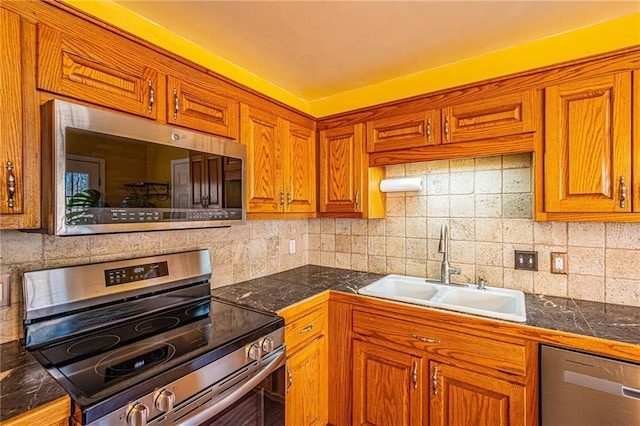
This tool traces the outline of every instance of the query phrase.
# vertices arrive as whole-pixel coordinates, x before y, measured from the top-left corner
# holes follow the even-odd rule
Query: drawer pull
[[[289,393],[290,389],[292,385],[293,378],[291,372],[290,368],[287,364],[286,368],[288,377],[287,387],[286,388],[286,393]]]
[[[15,202],[14,198],[16,190],[16,180],[13,172],[14,170],[13,164],[11,161],[7,161],[6,165],[6,169],[8,173],[7,185],[8,189],[8,195],[7,204],[9,208],[15,208]]]
[[[313,323],[310,324],[310,325],[306,327],[299,330],[298,333],[299,334],[307,333],[313,329],[315,324]]]
[[[427,121],[426,133],[427,137],[427,142],[430,143],[431,143],[431,121],[430,117]]]
[[[620,203],[620,208],[625,208],[625,204],[627,196],[627,190],[624,176],[621,176],[620,179],[621,190]]]
[[[442,342],[438,339],[432,339],[420,336],[412,332],[411,337],[425,343],[432,343],[437,344]]]
[[[153,106],[155,102],[155,91],[153,87],[153,83],[152,80],[148,80],[149,94],[148,114],[151,114],[153,110]]]
[[[413,381],[414,389],[417,389],[418,387],[418,362],[414,360],[413,367],[412,377]]]
[[[179,97],[177,93],[177,89],[175,88],[173,89],[174,101],[174,120],[177,120],[178,118],[178,114],[180,110],[180,104]]]
[[[450,141],[450,132],[449,115],[446,115],[445,118],[444,128],[445,134],[445,138],[447,142]]]
[[[438,380],[437,376],[438,372],[438,366],[434,367],[433,382],[433,387],[434,395],[437,396],[438,394]]]

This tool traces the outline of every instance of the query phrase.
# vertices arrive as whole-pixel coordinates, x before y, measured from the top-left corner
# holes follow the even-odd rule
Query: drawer
[[[292,354],[296,349],[303,346],[315,338],[325,333],[326,319],[326,311],[323,309],[317,309],[290,323],[285,326],[285,339],[288,354]]]
[[[480,365],[513,374],[525,376],[526,356],[525,346],[458,332],[395,318],[355,310],[353,314],[353,331],[356,336],[362,336],[366,339],[372,339],[412,348],[441,356],[449,360],[458,360]]]

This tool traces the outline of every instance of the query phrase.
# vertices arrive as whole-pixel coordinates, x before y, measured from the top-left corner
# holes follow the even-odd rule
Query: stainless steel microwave
[[[246,223],[245,195],[246,147],[240,143],[217,137],[59,100],[53,100],[42,106],[42,160],[43,214],[49,233],[60,235],[71,235],[229,226]]]

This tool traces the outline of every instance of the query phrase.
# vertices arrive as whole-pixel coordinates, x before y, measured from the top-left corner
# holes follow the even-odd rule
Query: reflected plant
[[[84,216],[89,208],[103,207],[104,205],[102,198],[102,194],[97,190],[89,188],[76,193],[68,200],[66,207],[67,212],[65,216],[67,223],[72,225],[78,223],[83,215]]]

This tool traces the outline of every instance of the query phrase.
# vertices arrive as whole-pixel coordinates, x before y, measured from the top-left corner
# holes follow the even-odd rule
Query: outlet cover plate
[[[1,287],[0,294],[2,299],[0,301],[0,306],[9,306],[11,302],[10,300],[11,292],[10,284],[11,278],[11,274],[2,274],[0,277],[0,289]]]
[[[551,273],[556,274],[567,274],[568,265],[567,260],[567,253],[561,252],[551,252]]]
[[[538,253],[535,251],[529,251],[515,250],[515,261],[514,265],[515,269],[523,270],[538,271]]]

